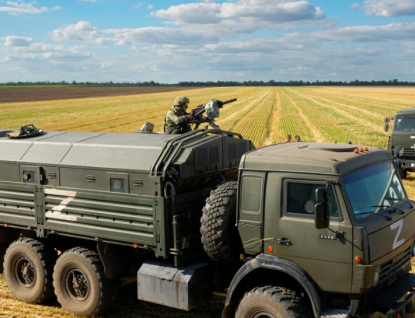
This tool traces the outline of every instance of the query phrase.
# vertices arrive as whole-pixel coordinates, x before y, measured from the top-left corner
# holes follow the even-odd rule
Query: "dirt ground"
[[[167,92],[172,91],[187,90],[201,87],[172,87],[168,86],[158,87],[89,87],[65,86],[41,86],[39,87],[0,87],[0,103],[26,102],[33,101],[55,100],[64,99],[86,98],[93,97],[119,96]]]

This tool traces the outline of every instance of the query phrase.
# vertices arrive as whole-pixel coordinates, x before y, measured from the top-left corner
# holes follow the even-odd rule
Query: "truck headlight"
[[[401,146],[398,146],[394,148],[394,155],[398,158],[402,157],[404,150],[405,149]]]
[[[412,255],[414,258],[415,255],[415,242],[412,248]]]
[[[379,280],[379,276],[378,272],[375,272],[374,277],[374,286],[376,286],[378,284]]]

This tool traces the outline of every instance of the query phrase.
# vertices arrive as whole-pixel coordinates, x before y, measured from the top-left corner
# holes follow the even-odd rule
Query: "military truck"
[[[405,179],[408,171],[413,173],[415,170],[415,108],[408,109],[404,109],[397,112],[394,117],[385,117],[385,131],[389,131],[389,124],[393,119],[393,125],[391,133],[388,139],[388,149],[393,155],[394,149],[398,146],[403,147],[403,154],[400,159],[399,170],[401,177]]]
[[[366,316],[405,317],[414,311],[415,275],[409,273],[414,252],[415,205],[406,193],[396,168],[394,158],[384,149],[344,144],[284,143],[256,149],[250,141],[237,134],[215,128],[195,130],[182,135],[93,133],[40,131],[29,130],[27,139],[18,133],[0,129],[0,238],[6,282],[13,295],[26,302],[39,303],[55,296],[66,311],[86,316],[103,313],[115,299],[117,287],[130,283],[137,284],[137,299],[187,310],[207,302],[213,292],[226,295],[223,317],[359,317]]]

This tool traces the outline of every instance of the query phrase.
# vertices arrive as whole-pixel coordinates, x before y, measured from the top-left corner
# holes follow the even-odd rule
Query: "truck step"
[[[348,311],[347,310],[337,309],[327,309],[326,311],[322,312],[321,316],[319,317],[324,318],[346,318],[347,316]]]

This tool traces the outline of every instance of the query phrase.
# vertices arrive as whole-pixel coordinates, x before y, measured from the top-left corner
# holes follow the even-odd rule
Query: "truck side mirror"
[[[317,203],[330,203],[332,199],[332,189],[327,187],[325,188],[317,188],[315,194],[315,198]]]
[[[327,187],[325,188],[320,188],[316,189],[315,195],[317,204],[315,206],[315,228],[319,229],[329,228],[330,218],[329,204],[332,199],[332,189]]]
[[[315,226],[317,229],[321,229],[328,228],[329,226],[330,220],[329,207],[327,203],[319,203],[315,205]]]
[[[389,128],[389,123],[387,122],[385,122],[384,128],[385,132],[388,132]]]

